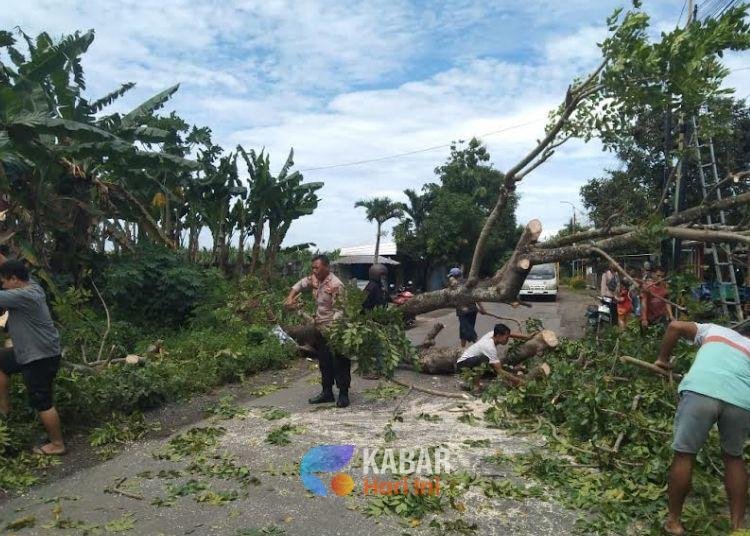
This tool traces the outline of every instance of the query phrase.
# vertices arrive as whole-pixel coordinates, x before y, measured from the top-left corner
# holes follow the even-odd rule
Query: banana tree
[[[94,40],[93,31],[66,36],[55,43],[45,32],[33,40],[21,32],[26,42],[28,58],[16,47],[16,40],[10,32],[0,31],[0,49],[6,52],[12,64],[0,63],[0,190],[9,210],[6,225],[18,230],[19,242],[27,251],[27,256],[54,270],[76,274],[83,268],[90,253],[97,224],[120,211],[133,210],[139,218],[139,226],[148,229],[154,239],[171,245],[169,238],[160,233],[142,199],[130,191],[142,171],[167,166],[192,167],[191,163],[182,157],[148,149],[150,144],[163,142],[168,133],[144,123],[177,90],[176,86],[154,97],[124,116],[113,114],[96,117],[104,108],[133,87],[128,83],[98,100],[90,101],[82,96],[86,86],[80,59]]]
[[[259,262],[264,229],[269,217],[269,209],[277,200],[279,193],[277,186],[277,179],[270,173],[270,157],[262,150],[258,155],[252,148],[248,153],[239,145],[237,150],[244,160],[248,170],[249,177],[248,216],[253,228],[253,242],[250,269],[250,273],[255,273]],[[285,175],[293,163],[291,153],[279,176]]]
[[[269,212],[269,239],[266,251],[266,275],[270,276],[274,267],[276,259],[284,239],[292,223],[301,217],[312,214],[317,207],[320,200],[316,192],[323,187],[324,182],[302,183],[303,176],[297,171],[283,179],[279,179],[278,186],[277,202],[273,204]]]

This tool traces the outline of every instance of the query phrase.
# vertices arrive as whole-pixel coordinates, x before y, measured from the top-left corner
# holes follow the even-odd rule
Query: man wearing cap
[[[477,335],[475,328],[477,313],[486,314],[485,310],[481,303],[477,302],[469,304],[458,306],[455,311],[459,321],[459,336],[462,349],[466,346],[467,342],[477,342]],[[464,283],[461,269],[457,267],[449,269],[448,276],[448,286],[451,288],[456,288]]]

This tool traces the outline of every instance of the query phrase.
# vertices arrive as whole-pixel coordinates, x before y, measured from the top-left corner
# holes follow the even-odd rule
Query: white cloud
[[[84,62],[91,95],[97,96],[128,80],[139,86],[116,106],[122,110],[179,81],[181,89],[168,107],[196,124],[211,126],[219,143],[230,150],[238,142],[249,148],[267,147],[277,170],[293,146],[297,169],[303,169],[374,158],[436,146],[509,127],[517,127],[484,137],[496,167],[502,171],[524,154],[542,134],[547,112],[558,103],[571,79],[585,73],[598,59],[595,42],[603,37],[603,20],[621,1],[570,0],[566,2],[461,0],[418,3],[405,0],[382,0],[357,3],[315,0],[198,2],[193,0],[134,1],[10,0],[0,14],[0,27],[21,26],[31,34],[48,29],[53,35],[94,27],[98,35]],[[307,180],[325,180],[320,210],[292,226],[288,243],[313,241],[323,248],[373,241],[375,229],[353,205],[357,199],[386,194],[396,199],[404,188],[418,188],[435,179],[433,169],[447,157],[448,148],[442,148],[369,164],[305,172]],[[570,216],[570,207],[558,201],[578,202],[578,189],[588,178],[600,174],[612,160],[597,145],[576,143],[564,148],[522,183],[518,222],[541,216],[546,227],[560,228]],[[671,1],[646,1],[662,21],[676,20],[680,8]],[[748,77],[741,74],[736,81],[747,87]]]

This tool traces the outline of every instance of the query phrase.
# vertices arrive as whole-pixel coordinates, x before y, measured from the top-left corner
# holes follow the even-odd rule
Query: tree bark
[[[524,252],[539,239],[542,229],[541,221],[535,219],[529,222],[521,236],[512,257],[492,278],[480,285],[473,287],[467,285],[430,292],[417,295],[400,307],[405,314],[420,314],[437,309],[452,307],[478,302],[512,302],[516,300],[519,291],[532,265]]]
[[[255,223],[254,241],[253,241],[251,262],[250,269],[250,274],[254,274],[256,270],[259,261],[264,224],[263,220],[259,218]]]
[[[376,241],[374,255],[373,264],[377,264],[378,263],[379,251],[381,232],[381,228],[382,224],[379,220],[377,223],[377,228]]]

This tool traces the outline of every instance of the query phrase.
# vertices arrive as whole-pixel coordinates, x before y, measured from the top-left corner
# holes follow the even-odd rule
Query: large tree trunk
[[[524,256],[529,247],[537,242],[542,230],[541,222],[535,219],[529,222],[521,236],[511,259],[490,279],[474,287],[463,286],[419,294],[400,307],[404,314],[420,314],[437,309],[453,307],[478,302],[515,302],[519,291],[533,263]]]
[[[455,372],[455,364],[464,350],[460,348],[428,348],[419,352],[418,360],[421,371],[430,374],[451,374]],[[524,362],[532,357],[540,355],[558,345],[558,340],[554,332],[547,330],[542,330],[517,347],[514,352],[509,352],[504,362],[510,365],[516,365]]]

